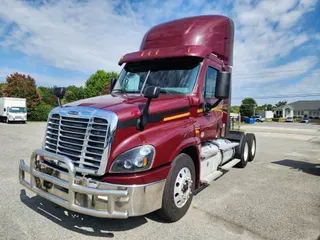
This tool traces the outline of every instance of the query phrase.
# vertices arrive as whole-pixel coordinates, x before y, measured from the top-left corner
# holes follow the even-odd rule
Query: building
[[[259,117],[260,116],[267,119],[272,119],[274,116],[274,112],[273,111],[265,110],[266,111],[262,111],[259,113]]]
[[[302,101],[298,101],[282,106],[278,107],[274,109],[274,115],[278,117],[285,117],[283,118],[290,117],[295,117],[293,116],[299,117],[303,117],[305,116],[315,118],[319,118],[320,116],[320,100],[300,100]]]

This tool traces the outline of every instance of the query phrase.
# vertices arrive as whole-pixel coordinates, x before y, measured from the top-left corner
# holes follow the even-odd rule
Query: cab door
[[[200,138],[202,142],[210,140],[215,139],[220,136],[220,132],[222,121],[222,112],[218,107],[215,108],[208,111],[201,110],[201,108],[198,109],[199,114],[198,115],[198,122],[200,126]],[[215,91],[218,69],[212,65],[208,64],[206,70],[205,76],[203,80],[202,89],[202,98],[203,100],[201,105],[202,109],[206,103],[214,104],[217,100],[214,96],[215,96]]]

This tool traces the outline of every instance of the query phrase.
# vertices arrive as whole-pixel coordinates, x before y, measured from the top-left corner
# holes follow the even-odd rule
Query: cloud
[[[209,1],[181,0],[174,1],[168,0],[161,1],[156,0],[148,1],[122,1],[114,0],[106,1],[102,0],[80,1],[45,1],[45,4],[23,2],[15,0],[0,0],[0,32],[3,36],[0,40],[0,45],[3,49],[18,51],[30,57],[40,59],[47,65],[75,71],[81,71],[87,75],[98,69],[119,71],[118,61],[121,55],[138,49],[143,36],[150,27],[165,21],[188,16],[207,14],[223,14],[232,17],[236,25],[234,61],[234,85],[241,90],[241,95],[250,94],[250,89],[259,89],[259,84],[273,83],[277,81],[281,82],[300,77],[319,65],[319,54],[309,54],[304,57],[291,57],[293,52],[303,50],[303,46],[312,46],[312,39],[320,39],[319,33],[311,35],[309,30],[313,26],[301,27],[302,20],[306,14],[315,9],[317,0],[291,0],[281,1],[275,0],[253,1],[248,0],[222,1],[213,2]],[[49,84],[58,80],[53,77],[42,75],[38,79],[46,79]],[[72,78],[72,81],[78,81],[81,85],[85,80]],[[65,81],[69,83],[69,78],[60,78],[61,84]]]
[[[108,1],[97,0],[85,2],[75,1],[61,1],[50,3],[37,7],[33,7],[25,2],[6,0],[1,4],[0,15],[5,21],[11,23],[15,23],[11,30],[0,44],[4,47],[20,51],[26,55],[39,57],[49,64],[56,67],[87,72],[102,68],[108,70],[120,70],[115,64],[122,54],[133,51],[138,48],[141,39],[146,29],[138,20],[132,21],[132,16],[118,15],[114,13],[114,2]]]
[[[289,62],[289,63],[273,67],[269,67],[267,68],[254,70],[250,72],[246,73],[244,72],[234,73],[234,87],[240,87],[244,85],[265,83],[277,81],[282,80],[286,80],[289,78],[293,78],[308,72],[318,63],[318,57],[314,56],[306,56],[308,57],[301,58],[296,61]]]
[[[3,67],[4,68],[0,68],[0,82],[4,82],[7,76],[16,72],[23,74],[32,76],[36,81],[36,84],[46,86],[54,86],[52,85],[59,86],[64,86],[73,85],[80,86],[84,85],[86,78],[76,77],[78,78],[72,77],[56,77],[48,75],[36,73],[37,72],[22,71],[18,69]]]

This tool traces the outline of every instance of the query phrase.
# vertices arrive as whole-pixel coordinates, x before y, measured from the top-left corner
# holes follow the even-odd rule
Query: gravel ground
[[[0,239],[86,239],[95,238],[136,239],[241,239],[245,240],[252,239],[308,239],[313,240],[320,239],[320,136],[319,125],[267,123],[243,126],[246,130],[256,133],[258,144],[256,159],[244,169],[233,169],[194,197],[191,207],[185,217],[176,223],[170,224],[164,223],[154,214],[122,220],[100,219],[73,213],[43,199],[24,189],[18,182],[18,161],[21,157],[28,161],[32,150],[41,147],[45,123],[29,123],[25,125],[9,124],[0,124],[0,170],[1,174],[0,185]]]

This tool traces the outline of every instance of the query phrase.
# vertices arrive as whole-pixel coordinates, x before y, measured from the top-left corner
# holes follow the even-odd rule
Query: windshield
[[[157,86],[161,87],[161,92],[169,94],[186,94],[191,93],[195,84],[200,64],[200,59],[196,58],[186,58],[182,59],[177,59],[155,60],[151,62],[128,63],[122,71],[114,88],[113,92],[135,93],[139,93],[148,86]]]
[[[12,113],[26,113],[26,108],[24,107],[10,107],[8,111]]]

